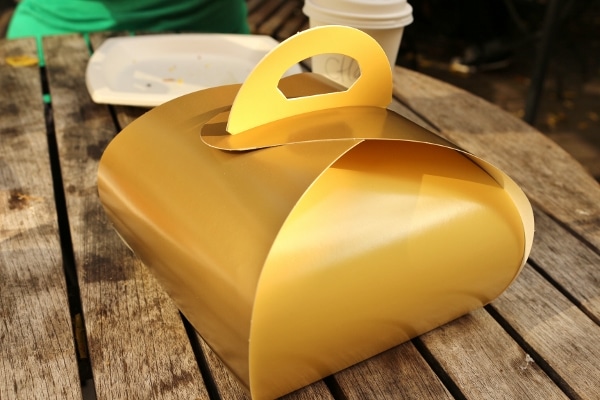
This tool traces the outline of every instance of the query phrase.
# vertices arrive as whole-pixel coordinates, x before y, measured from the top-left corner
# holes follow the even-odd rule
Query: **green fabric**
[[[248,33],[246,0],[70,0],[22,0],[18,5],[9,26],[7,37],[12,38],[70,33],[82,33],[100,31],[178,31],[201,32]]]

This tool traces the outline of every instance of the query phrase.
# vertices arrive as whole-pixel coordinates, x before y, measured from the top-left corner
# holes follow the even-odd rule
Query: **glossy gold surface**
[[[516,277],[528,256],[533,237],[533,215],[528,201],[517,185],[499,170],[385,108],[391,97],[391,75],[384,72],[366,80],[388,88],[386,103],[378,96],[355,98],[370,86],[354,86],[346,92],[310,95],[335,91],[338,87],[316,75],[304,74],[288,77],[279,84],[282,106],[247,113],[248,98],[261,103],[263,90],[255,89],[238,103],[239,84],[210,89],[184,96],[151,110],[122,131],[108,147],[100,163],[98,185],[101,200],[118,233],[153,272],[191,323],[256,399],[275,398],[360,361],[484,305],[499,295]],[[310,50],[291,51],[333,34],[355,38],[356,32],[340,27],[322,27],[294,37],[281,45],[287,55],[277,59],[276,75],[299,56],[311,56]],[[367,38],[362,41],[363,51],[356,55],[363,72],[359,81],[367,76],[363,66],[385,54]],[[254,71],[242,88],[277,84],[278,77],[267,84]],[[226,128],[237,119],[235,136]]]

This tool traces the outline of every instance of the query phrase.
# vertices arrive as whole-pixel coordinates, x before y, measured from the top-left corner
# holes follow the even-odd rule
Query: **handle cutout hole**
[[[317,71],[312,70],[317,74],[322,76],[323,80],[315,81],[303,82],[302,86],[297,85],[295,80],[286,80],[284,76],[279,80],[278,87],[279,91],[288,99],[339,92],[346,92],[361,75],[361,71],[358,63],[354,58],[339,54],[324,54],[301,61],[303,65],[315,65],[315,58],[317,64],[321,63],[326,69],[321,66],[317,66]],[[294,92],[294,96],[289,95],[290,92]]]
[[[341,54],[333,53],[328,54],[323,54],[312,57],[312,65],[313,71],[320,73],[342,85],[347,88],[351,87],[354,82],[361,76],[361,70],[359,64],[354,58]]]

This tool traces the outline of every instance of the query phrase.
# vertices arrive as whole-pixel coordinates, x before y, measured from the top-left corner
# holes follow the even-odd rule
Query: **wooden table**
[[[97,199],[96,172],[101,152],[118,131],[146,110],[93,104],[85,87],[84,73],[91,49],[79,34],[44,38],[46,66],[14,67],[6,63],[7,56],[37,56],[35,40],[0,41],[0,329],[0,399],[82,398],[115,399],[243,399],[247,396],[172,303],[144,266],[128,251],[111,228]],[[461,90],[412,71],[395,68],[395,110],[502,168],[521,185],[535,207],[536,235],[532,254],[520,277],[499,299],[479,310],[290,395],[286,399],[442,399],[446,398],[509,399],[600,398],[600,187],[571,156],[534,129],[492,105]],[[106,36],[92,36],[91,47],[97,47]]]

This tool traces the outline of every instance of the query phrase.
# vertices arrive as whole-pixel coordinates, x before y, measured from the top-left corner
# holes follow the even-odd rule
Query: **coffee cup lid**
[[[309,17],[327,24],[335,24],[346,25],[361,29],[386,29],[402,27],[408,25],[413,21],[412,8],[406,0],[305,0],[303,11]]]

